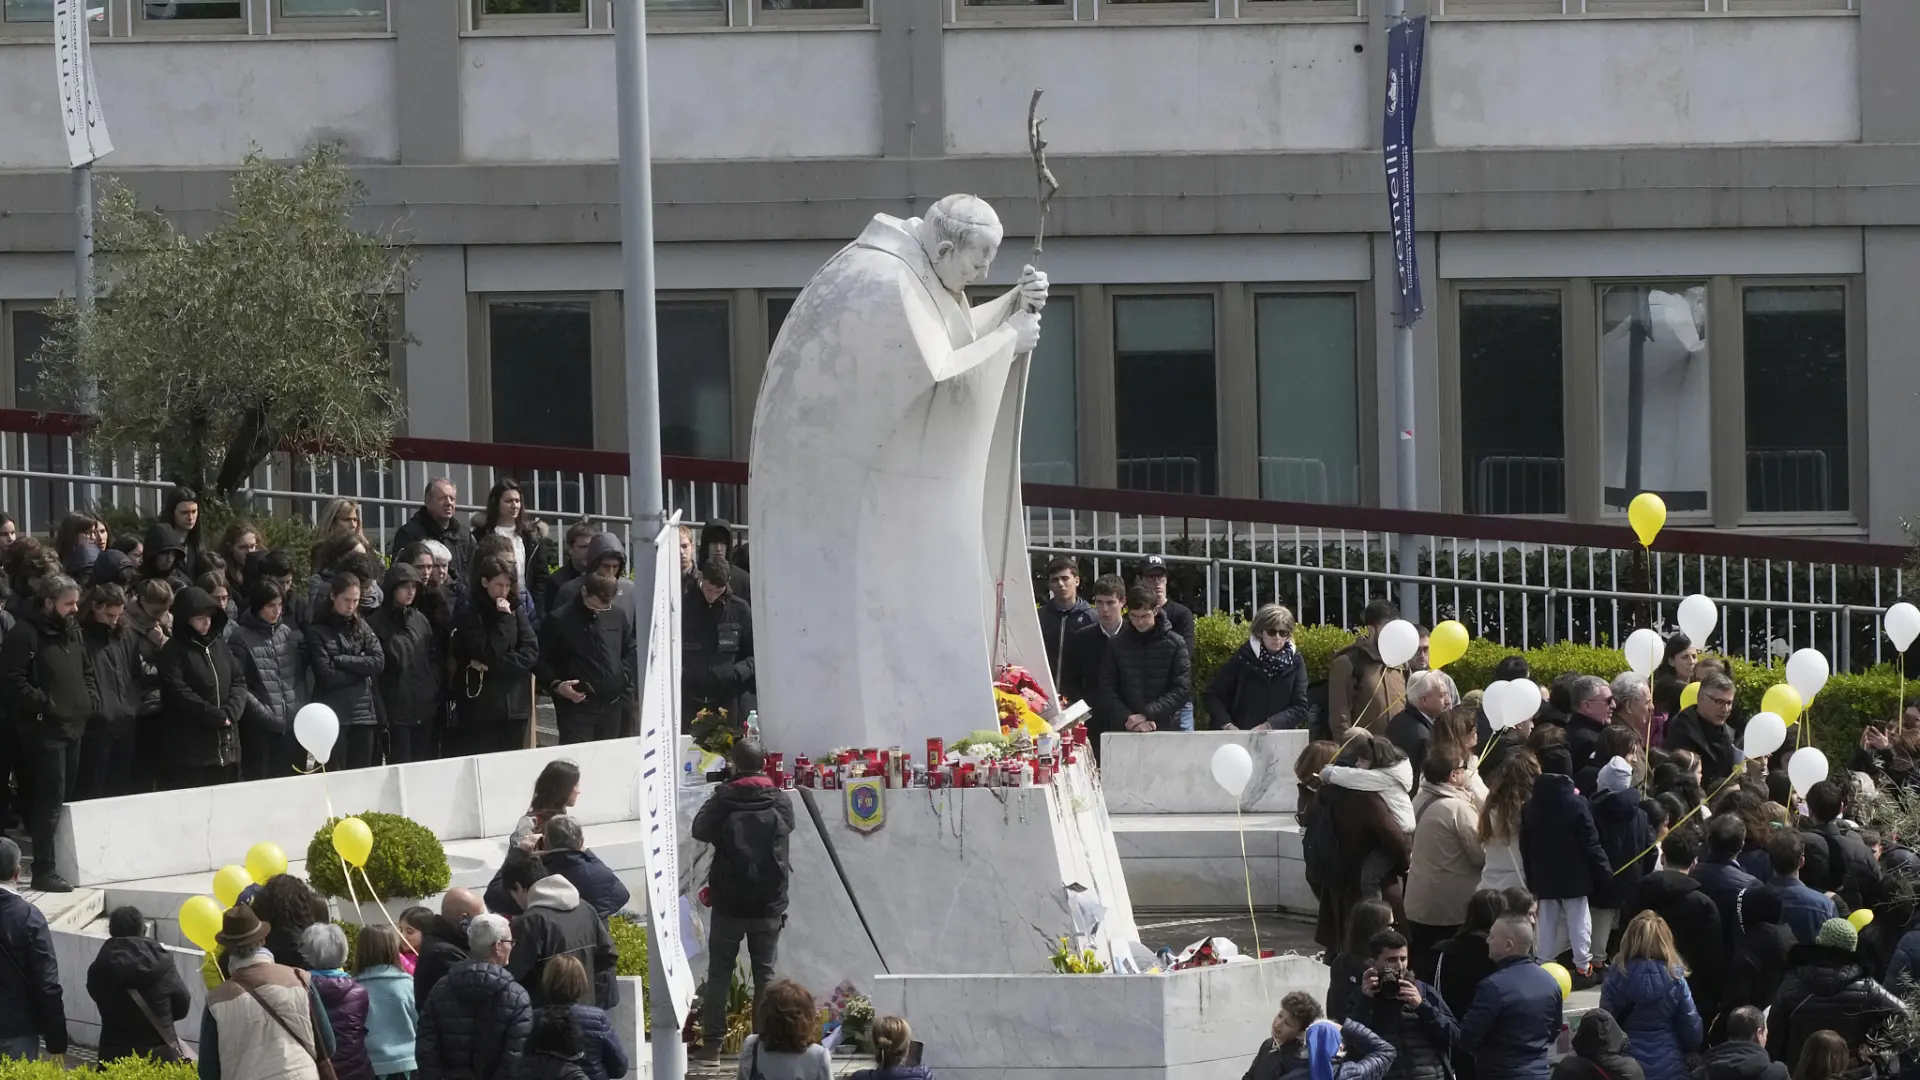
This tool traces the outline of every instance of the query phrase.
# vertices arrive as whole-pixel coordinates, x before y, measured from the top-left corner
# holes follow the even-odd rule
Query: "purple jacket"
[[[338,1080],[376,1080],[365,1045],[369,1001],[367,990],[356,980],[339,969],[311,971],[313,984],[322,1002],[335,1035],[336,1047],[331,1059]]]

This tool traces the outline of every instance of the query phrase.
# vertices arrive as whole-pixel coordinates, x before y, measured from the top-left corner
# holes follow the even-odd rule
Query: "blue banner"
[[[1417,120],[1427,20],[1425,16],[1401,21],[1388,29],[1388,74],[1385,99],[1383,145],[1396,280],[1395,320],[1398,326],[1412,326],[1424,312],[1415,240],[1416,230],[1413,139]]]

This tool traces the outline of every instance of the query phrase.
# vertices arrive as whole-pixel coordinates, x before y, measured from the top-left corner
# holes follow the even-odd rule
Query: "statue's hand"
[[[1048,298],[1049,280],[1046,274],[1030,265],[1025,265],[1017,284],[1023,306],[1028,310],[1036,312],[1044,308]]]
[[[1040,316],[1037,312],[1023,311],[1012,314],[1007,320],[1006,325],[1014,329],[1016,335],[1015,342],[1015,352],[1020,353],[1032,352],[1040,337]]]

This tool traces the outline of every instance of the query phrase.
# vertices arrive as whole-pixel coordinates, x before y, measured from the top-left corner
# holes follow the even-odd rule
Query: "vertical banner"
[[[104,121],[90,58],[87,0],[55,0],[54,15],[55,52],[62,119],[71,167],[80,169],[113,150]]]
[[[1412,326],[1424,312],[1415,239],[1416,232],[1413,142],[1418,111],[1427,18],[1423,16],[1397,23],[1388,29],[1387,78],[1384,111],[1383,147],[1396,279],[1395,321],[1397,326]]]
[[[696,984],[682,936],[677,811],[681,669],[681,640],[679,550],[678,538],[679,516],[676,512],[657,539],[654,593],[649,602],[650,624],[643,666],[639,748],[641,753],[640,814],[646,825],[646,870],[650,948],[667,983],[673,1005],[675,1027],[684,1023]]]

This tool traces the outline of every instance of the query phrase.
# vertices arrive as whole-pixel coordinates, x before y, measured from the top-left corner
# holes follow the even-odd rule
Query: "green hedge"
[[[624,915],[614,915],[608,921],[609,932],[617,953],[616,975],[647,978],[649,963],[649,941],[646,928]],[[643,1022],[647,1030],[651,1030],[650,1023],[651,1005],[650,996],[642,991]]]
[[[158,1063],[145,1058],[126,1058],[99,1065],[98,1071],[84,1074],[108,1080],[198,1080],[197,1067],[189,1063]],[[71,1074],[48,1061],[25,1061],[0,1057],[0,1080],[66,1080]]]
[[[1857,673],[1834,673],[1814,702],[1808,722],[1814,740],[1838,766],[1850,756],[1866,723],[1891,721],[1899,715],[1901,686],[1897,669],[1888,663]],[[1628,669],[1623,654],[1616,649],[1563,642],[1523,651],[1538,682],[1546,683],[1562,672],[1569,671],[1610,679]],[[1201,697],[1216,672],[1248,637],[1249,624],[1222,612],[1196,619],[1196,654],[1193,671],[1196,698]],[[1307,664],[1310,681],[1324,681],[1333,657],[1354,640],[1354,632],[1331,626],[1300,626],[1293,638]],[[1463,693],[1491,683],[1494,666],[1517,650],[1476,638],[1464,656],[1446,669]],[[1729,662],[1741,709],[1750,714],[1758,711],[1766,689],[1785,680],[1783,665],[1771,668],[1730,657]],[[1207,711],[1201,707],[1196,717],[1204,725]]]
[[[360,901],[429,897],[446,890],[452,878],[442,843],[429,829],[403,816],[367,811],[355,815],[365,822],[373,834],[373,845],[365,867],[366,878],[355,872],[353,893],[349,890],[342,872],[342,863],[331,843],[332,831],[339,818],[329,819],[315,834],[308,848],[306,865],[311,886],[323,897],[352,899],[356,894]],[[375,894],[369,897],[365,887],[370,879]]]
[[[311,571],[310,557],[317,533],[303,516],[261,514],[247,516],[261,532],[260,540],[263,549],[285,551],[294,561],[296,582],[303,582]],[[130,534],[142,537],[159,518],[144,514],[135,508],[108,503],[100,503],[89,509],[106,524],[113,535]],[[208,549],[215,547],[226,527],[236,516],[230,505],[216,498],[202,500],[201,534]],[[313,505],[312,512],[317,513],[326,505],[324,501]]]

